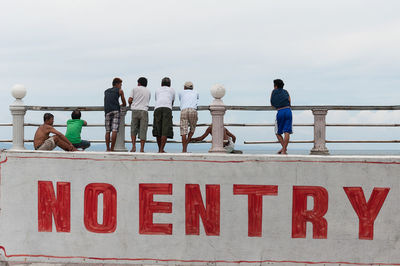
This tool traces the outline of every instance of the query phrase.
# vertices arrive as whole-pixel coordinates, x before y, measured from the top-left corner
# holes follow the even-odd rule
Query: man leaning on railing
[[[287,147],[289,142],[290,136],[292,133],[292,114],[290,106],[291,105],[291,101],[289,93],[284,89],[284,83],[281,79],[277,79],[273,81],[274,83],[274,90],[272,91],[270,101],[272,106],[277,109],[275,133],[279,142],[282,146],[282,149],[277,154],[287,154]],[[282,134],[285,134],[283,139]]]
[[[104,96],[105,125],[106,131],[105,138],[107,149],[107,151],[114,151],[116,141],[120,123],[120,108],[119,97],[121,97],[122,105],[120,106],[126,106],[126,102],[122,88],[122,80],[119,78],[114,78],[112,85],[113,87],[106,90],[105,89]],[[112,130],[111,143],[111,148],[110,145],[110,138],[111,132]]]

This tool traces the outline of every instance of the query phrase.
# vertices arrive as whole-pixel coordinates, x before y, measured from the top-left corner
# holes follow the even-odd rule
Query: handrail
[[[333,127],[400,127],[400,124],[326,124],[326,126]],[[224,126],[233,127],[273,127],[276,125],[273,123],[224,123]],[[315,125],[312,123],[307,123],[303,124],[293,124],[294,127],[311,127]],[[40,126],[40,123],[24,123],[24,126],[35,127]],[[85,127],[104,127],[104,124],[89,124]],[[195,126],[198,127],[204,127],[212,125],[207,123],[200,123]],[[66,127],[66,124],[54,124],[53,127]],[[0,126],[12,126],[12,124],[0,124]],[[180,127],[180,124],[173,124],[173,127]],[[126,127],[130,127],[132,124],[125,124]],[[148,125],[150,128],[154,125],[150,123]]]
[[[292,125],[296,127],[314,127],[314,140],[291,140],[290,143],[314,143],[314,147],[310,152],[314,154],[330,154],[325,145],[327,143],[400,143],[400,140],[326,140],[326,127],[399,127],[400,124],[396,123],[326,123],[326,115],[329,110],[340,111],[365,111],[400,110],[400,105],[382,106],[370,106],[362,105],[358,106],[348,105],[301,105],[290,107],[294,111],[312,111],[314,118],[314,123],[299,123]],[[91,111],[104,112],[104,106],[31,106],[20,105],[18,108],[13,105],[9,109],[13,108],[12,113],[14,109],[15,117],[21,118],[21,112],[30,111],[72,111],[76,109],[83,111]],[[276,111],[272,106],[246,106],[222,105],[225,110],[238,111]],[[223,126],[234,127],[274,127],[275,123],[224,123]],[[125,132],[124,128],[132,126],[122,122],[120,125],[123,129],[118,137],[120,145],[124,143],[130,143],[130,140],[125,140]],[[244,144],[275,144],[280,143],[277,141],[244,141]],[[199,111],[211,111],[213,117],[213,109],[217,110],[214,105],[197,106]],[[42,125],[38,123],[23,123],[23,120],[19,120],[19,127],[23,129],[24,126],[31,127],[36,127]],[[23,147],[23,142],[30,142],[33,140],[24,140],[19,135],[18,140],[17,147]],[[97,123],[91,124],[89,123],[88,127],[104,127],[104,123]],[[130,111],[130,107],[121,107],[123,116],[125,120],[126,111]],[[210,126],[210,123],[200,123],[196,126],[201,127]],[[7,123],[0,123],[0,127],[13,126],[13,124]],[[104,140],[90,140],[94,143],[104,143]],[[180,111],[179,106],[174,106],[172,111]],[[66,124],[56,124],[55,127],[66,127]],[[14,141],[14,135],[12,140],[0,140],[0,142],[9,142]],[[179,141],[169,140],[168,143],[182,143]],[[154,111],[154,106],[150,106],[148,111]],[[173,124],[174,127],[180,127],[180,124]],[[148,143],[156,143],[152,140],[149,140]],[[203,141],[202,143],[208,143],[209,141]],[[151,128],[154,125],[148,124]]]
[[[400,140],[327,140],[324,142],[329,143],[400,143]],[[244,144],[279,144],[279,142],[277,141],[244,141]],[[311,140],[296,140],[292,141],[289,141],[289,143],[312,143],[315,141]]]
[[[105,140],[90,140],[91,143],[105,143]],[[211,141],[207,140],[203,140],[205,141],[200,141],[190,142],[193,143],[211,143]],[[182,143],[181,141],[171,140],[167,140],[167,143]],[[28,143],[32,143],[35,141],[31,139],[25,139],[24,142]],[[153,140],[146,140],[146,143],[157,143],[157,141]],[[0,140],[0,142],[12,142],[12,140]],[[125,140],[125,143],[131,143],[131,140]],[[138,142],[141,140],[139,139],[136,141]]]
[[[306,105],[302,106],[292,106],[291,109],[296,111],[303,110],[321,109],[328,110],[352,110],[356,111],[369,110],[400,110],[400,105],[386,106],[364,106],[336,105]],[[104,106],[88,106],[84,107],[80,106],[26,106],[26,110],[35,111],[72,111],[78,109],[82,111],[104,111]],[[271,106],[246,106],[226,105],[226,110],[249,111],[274,111],[275,109]],[[201,111],[209,110],[209,106],[198,106],[198,110]],[[177,106],[174,106],[172,110],[174,111],[178,111],[181,109]],[[155,106],[150,106],[148,111],[153,111]]]

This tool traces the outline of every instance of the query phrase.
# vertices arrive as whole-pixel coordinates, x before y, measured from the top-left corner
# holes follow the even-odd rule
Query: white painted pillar
[[[318,108],[320,109],[312,109],[312,110],[314,117],[314,146],[311,150],[310,154],[315,155],[329,155],[329,152],[326,146],[326,117],[328,110],[323,108]]]
[[[13,136],[12,141],[13,144],[11,150],[25,150],[24,143],[24,116],[26,112],[26,106],[22,100],[26,95],[26,88],[20,84],[15,84],[12,89],[12,96],[16,99],[13,104],[9,106],[12,116],[13,124]]]
[[[121,152],[126,152],[128,151],[125,146],[125,119],[127,111],[127,108],[125,107],[121,107],[120,116],[120,121],[119,130],[117,136],[116,143],[114,149],[114,151]]]
[[[224,116],[226,108],[221,98],[225,95],[225,89],[221,84],[216,84],[210,89],[212,96],[215,98],[209,107],[212,117],[212,146],[209,152],[216,153],[226,153],[226,152],[223,146],[224,140]]]

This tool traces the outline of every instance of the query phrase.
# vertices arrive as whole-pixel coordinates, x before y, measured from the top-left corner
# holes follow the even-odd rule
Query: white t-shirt
[[[182,110],[189,108],[195,109],[197,110],[198,101],[199,97],[199,93],[193,90],[189,89],[185,89],[179,93],[180,107],[181,111]]]
[[[167,86],[163,86],[155,91],[155,109],[162,107],[166,107],[172,109],[172,105],[174,100],[175,100],[175,92],[173,88]]]
[[[132,110],[142,110],[147,111],[148,109],[150,99],[151,95],[150,91],[147,87],[139,86],[137,87],[132,89],[131,92],[130,97],[134,99],[133,100],[131,107]]]

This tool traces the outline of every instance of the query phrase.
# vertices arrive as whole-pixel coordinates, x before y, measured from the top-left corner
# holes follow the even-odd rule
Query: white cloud
[[[174,88],[178,91],[186,80],[192,80],[200,93],[200,103],[205,106],[211,102],[209,88],[216,83],[224,83],[228,92],[224,98],[225,104],[244,105],[268,105],[273,79],[279,77],[284,79],[294,105],[342,104],[357,105],[398,105],[400,80],[398,75],[400,67],[398,48],[400,44],[400,20],[398,14],[400,2],[396,0],[381,2],[371,0],[301,1],[246,1],[242,0],[236,1],[180,1],[176,0],[154,1],[95,0],[77,1],[26,0],[16,1],[6,0],[0,2],[0,33],[2,37],[0,44],[0,91],[4,96],[0,98],[1,121],[8,122],[10,118],[8,108],[13,99],[9,94],[13,83],[24,83],[29,90],[25,103],[33,105],[101,105],[104,90],[114,76],[123,77],[125,92],[135,85],[136,80],[141,74],[149,78],[149,87],[154,90],[163,76],[171,76]],[[328,112],[328,121],[391,123],[399,120],[398,112]],[[227,114],[227,120],[253,122],[273,121],[273,113],[245,113],[239,114]],[[242,139],[274,139],[273,129],[236,129]],[[312,122],[312,112],[295,112],[295,122]],[[294,138],[312,138],[311,128],[297,128]],[[103,117],[99,114],[90,118],[100,122]],[[358,129],[345,129],[357,133]]]

